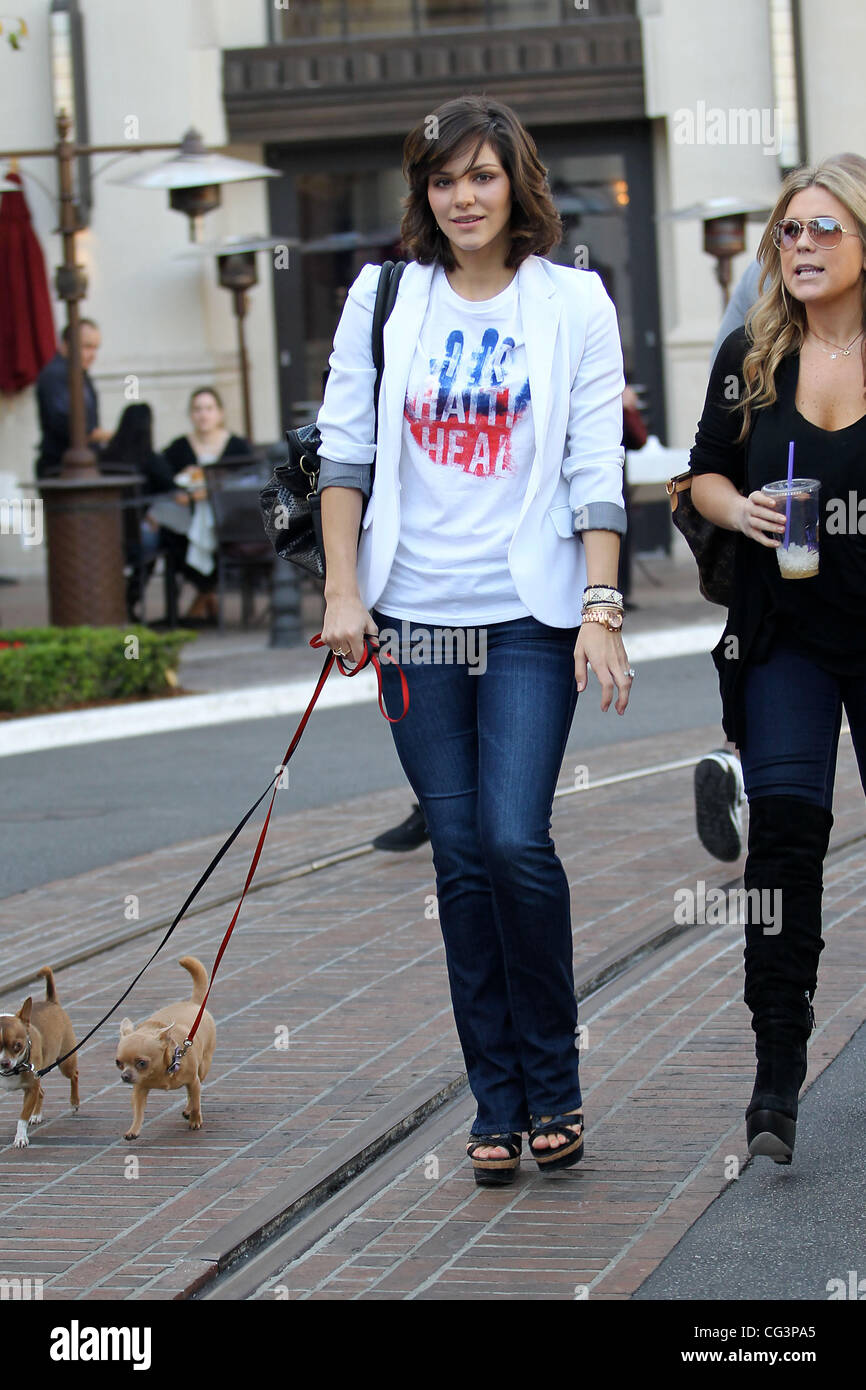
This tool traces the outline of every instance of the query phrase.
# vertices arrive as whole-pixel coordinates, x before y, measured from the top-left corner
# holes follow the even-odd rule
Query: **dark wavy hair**
[[[446,270],[457,266],[451,245],[437,223],[428,199],[428,178],[448,164],[457,150],[474,140],[474,147],[465,167],[470,168],[486,140],[493,146],[511,184],[512,206],[510,226],[511,244],[505,265],[516,268],[531,254],[544,255],[562,239],[562,224],[548,185],[547,170],[539,159],[535,143],[510,106],[483,95],[469,95],[447,101],[420,122],[405,139],[403,151],[403,174],[411,190],[403,201],[404,213],[401,224],[401,241],[407,255],[421,263],[440,262]]]
[[[118,423],[117,429],[110,442],[105,446],[104,458],[113,463],[133,465],[143,469],[148,465],[154,452],[153,445],[153,417],[150,405],[143,402],[129,404],[124,410]]]

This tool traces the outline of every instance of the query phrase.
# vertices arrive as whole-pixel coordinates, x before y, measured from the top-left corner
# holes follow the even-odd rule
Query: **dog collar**
[[[30,1060],[31,1054],[31,1039],[28,1034],[25,1054],[12,1068],[6,1069],[0,1069],[0,1074],[4,1077],[10,1077],[19,1074],[24,1071],[36,1071]]]

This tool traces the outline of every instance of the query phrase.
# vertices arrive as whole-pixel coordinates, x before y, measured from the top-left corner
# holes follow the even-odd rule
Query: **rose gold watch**
[[[602,624],[611,632],[619,632],[623,624],[623,615],[620,611],[613,609],[588,609],[582,613],[583,622],[596,622]]]

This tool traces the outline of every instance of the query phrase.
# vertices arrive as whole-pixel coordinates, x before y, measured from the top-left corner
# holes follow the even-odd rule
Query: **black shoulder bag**
[[[317,491],[320,467],[318,452],[322,440],[317,424],[313,422],[285,432],[289,450],[287,463],[275,466],[270,481],[259,493],[265,531],[278,555],[320,579],[326,574],[321,522],[321,499]],[[372,354],[376,372],[374,390],[375,428],[378,435],[378,399],[384,364],[384,326],[394,306],[400,279],[406,263],[388,261],[383,264],[379,279],[372,326]]]

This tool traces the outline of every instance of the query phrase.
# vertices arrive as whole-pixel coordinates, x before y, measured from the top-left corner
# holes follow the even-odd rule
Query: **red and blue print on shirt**
[[[442,357],[431,356],[426,381],[413,397],[407,392],[404,415],[416,444],[432,462],[461,470],[469,476],[487,477],[506,476],[514,471],[510,441],[515,424],[526,414],[530,399],[528,375],[521,380],[514,363],[515,340],[510,336],[501,337],[495,328],[486,328],[478,348],[470,353],[466,346],[462,329],[449,332]]]

